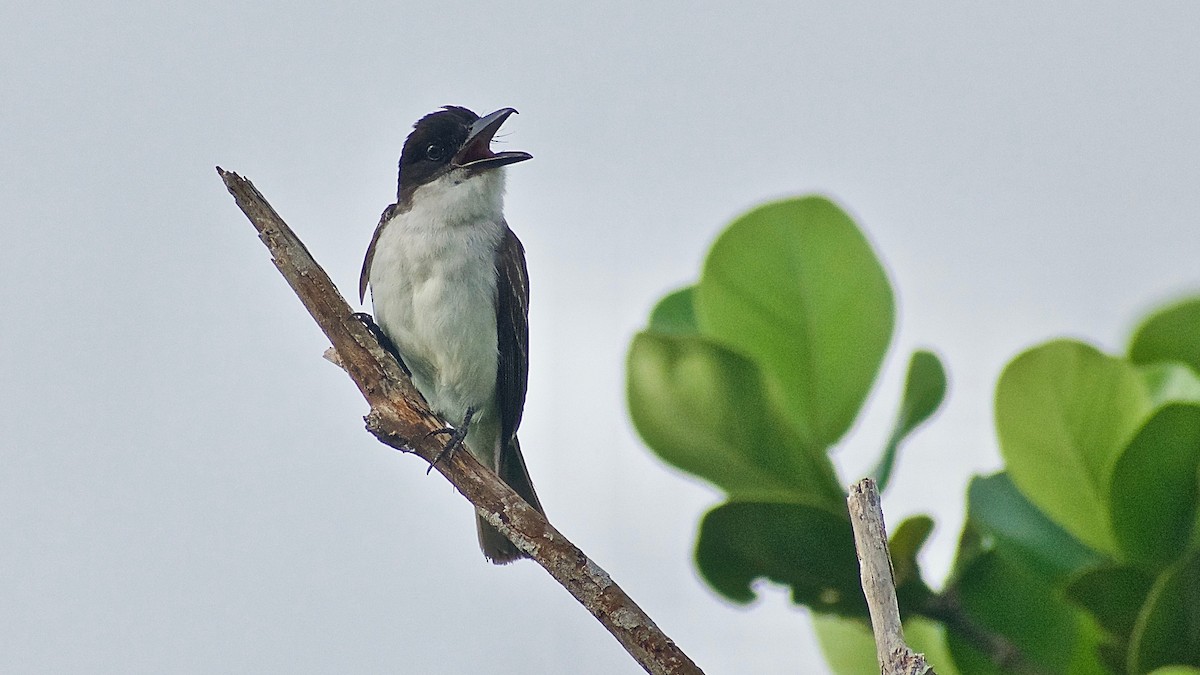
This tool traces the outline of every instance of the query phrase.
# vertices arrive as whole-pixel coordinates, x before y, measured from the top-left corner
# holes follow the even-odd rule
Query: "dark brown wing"
[[[395,214],[398,204],[392,204],[385,209],[375,230],[366,253],[360,276],[359,286],[360,296],[360,304],[364,301],[369,281],[370,268],[373,261],[376,245],[383,229],[385,225]]]
[[[503,239],[496,253],[498,366],[496,387],[502,434],[497,469],[498,475],[535,509],[543,511],[527,471],[516,436],[522,414],[526,391],[528,370],[528,278],[523,246],[506,224]],[[478,522],[480,544],[487,558],[498,565],[528,556],[481,518]]]
[[[496,387],[501,422],[502,440],[505,444],[514,437],[520,424],[527,387],[528,363],[528,306],[529,298],[528,277],[523,246],[514,233],[505,225],[503,239],[496,253],[498,366]]]

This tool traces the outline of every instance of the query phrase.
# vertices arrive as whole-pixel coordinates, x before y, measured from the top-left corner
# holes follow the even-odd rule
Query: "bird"
[[[515,108],[502,108],[482,117],[462,106],[445,106],[418,119],[405,141],[399,161],[396,202],[385,208],[371,240],[360,272],[359,301],[363,302],[369,287],[374,322],[432,410],[453,425],[450,450],[464,442],[473,456],[494,472],[536,510],[545,514],[527,470],[517,438],[528,383],[528,274],[523,246],[504,218],[505,167],[533,158],[527,151],[492,152],[491,141]],[[477,514],[477,535],[485,558],[500,565],[528,556]]]

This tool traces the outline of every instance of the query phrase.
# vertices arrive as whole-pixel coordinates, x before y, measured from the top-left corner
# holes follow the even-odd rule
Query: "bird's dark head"
[[[452,172],[460,172],[464,179],[468,176],[533,158],[529,153],[517,151],[492,152],[490,145],[494,136],[506,119],[517,112],[514,108],[503,108],[483,117],[466,108],[455,106],[448,106],[418,119],[404,145],[399,164],[398,196],[402,204],[417,188]]]

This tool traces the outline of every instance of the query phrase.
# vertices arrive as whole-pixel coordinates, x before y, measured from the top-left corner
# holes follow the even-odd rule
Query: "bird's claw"
[[[445,458],[452,455],[463,443],[467,435],[471,421],[475,413],[474,408],[468,408],[462,423],[458,428],[446,427],[429,432],[425,438],[441,435],[449,435],[449,439],[446,444],[434,459],[427,470],[427,475],[431,472],[432,468]]]

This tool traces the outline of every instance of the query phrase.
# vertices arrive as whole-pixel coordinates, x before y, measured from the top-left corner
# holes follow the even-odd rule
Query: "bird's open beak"
[[[453,166],[480,171],[496,168],[531,159],[533,155],[520,151],[508,151],[497,153],[491,151],[490,144],[495,134],[510,115],[518,112],[512,108],[503,108],[477,120],[472,126],[462,147],[453,159]]]

